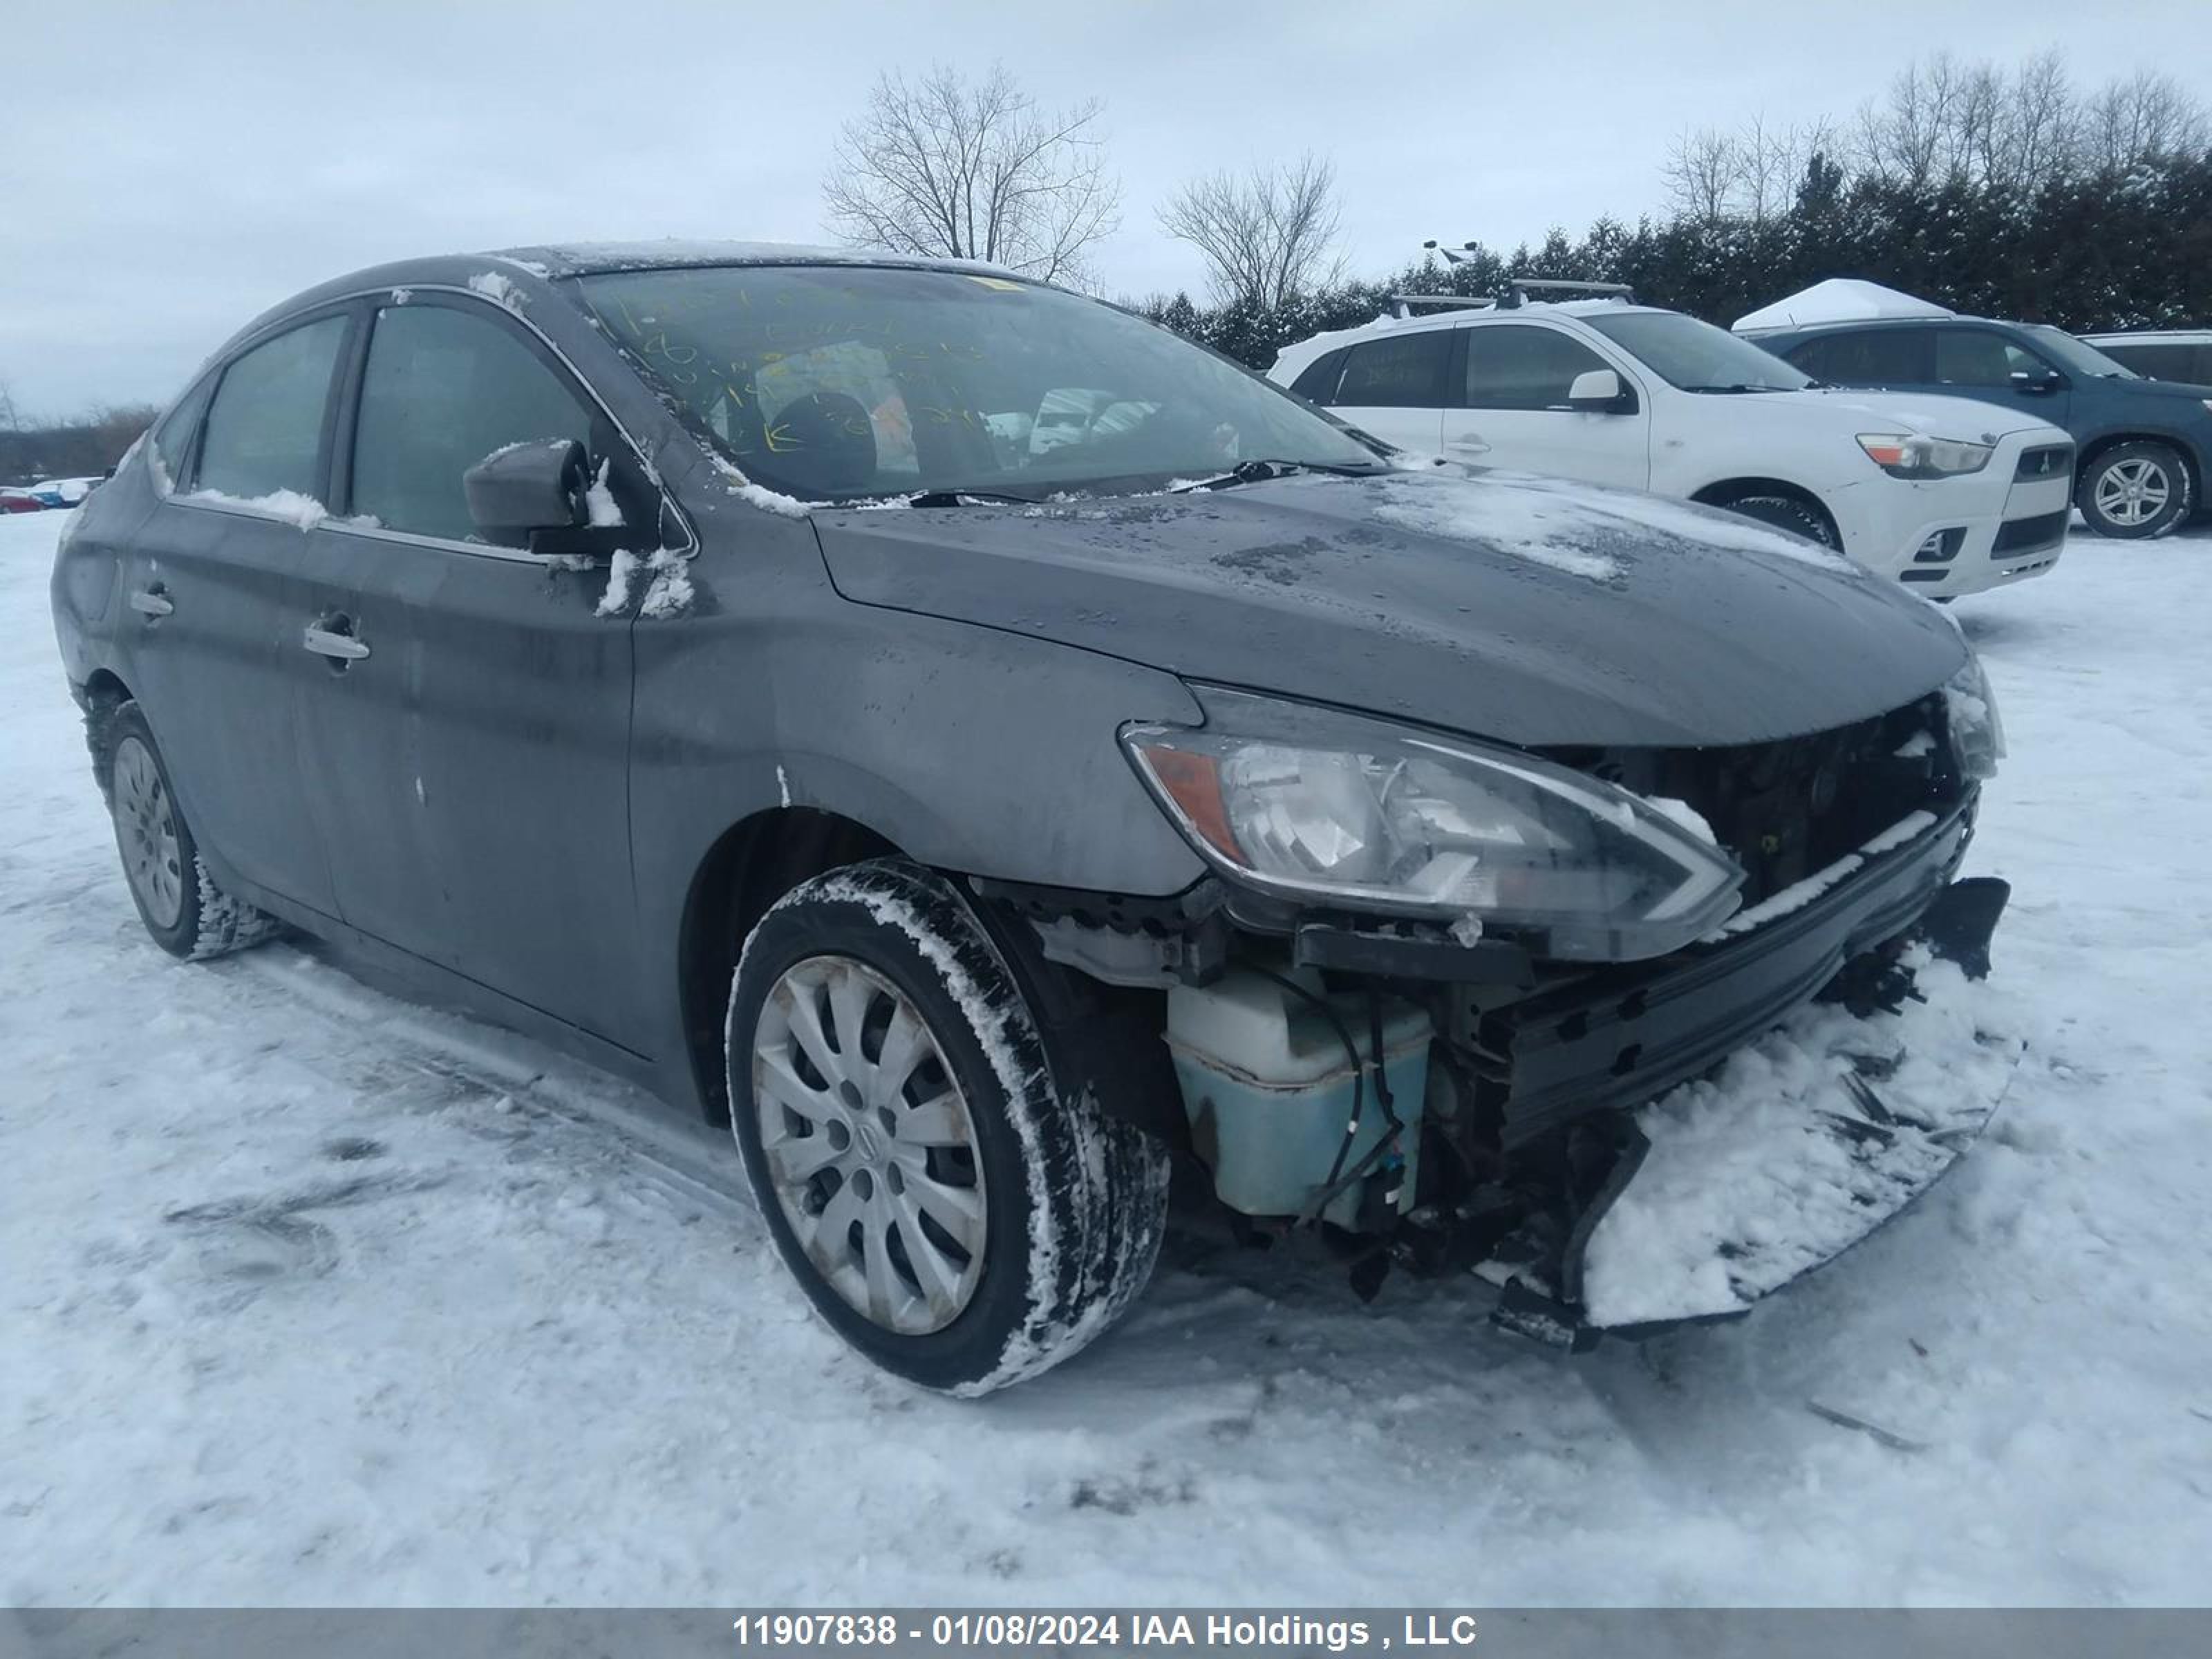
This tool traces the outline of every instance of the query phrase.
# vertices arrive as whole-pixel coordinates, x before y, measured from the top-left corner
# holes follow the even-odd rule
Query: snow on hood
[[[1957,314],[1948,308],[1866,280],[1832,277],[1740,317],[1732,326],[1736,331],[1893,318],[1949,317]]]
[[[1836,726],[1891,710],[1942,685],[1965,659],[1958,634],[1935,608],[1793,537],[1689,504],[1628,492],[1458,468],[1358,479],[1303,477],[1177,496],[1079,501],[1026,508],[978,504],[891,514],[820,507],[812,514],[832,582],[847,599],[1042,637],[1206,681],[1324,702],[1515,744],[1721,744],[1762,742]]]

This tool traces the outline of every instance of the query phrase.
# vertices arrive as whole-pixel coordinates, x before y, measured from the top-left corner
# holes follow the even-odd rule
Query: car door
[[[1437,454],[1441,442],[1443,412],[1456,352],[1457,329],[1432,329],[1387,334],[1352,346],[1346,355],[1330,406],[1343,419],[1383,441],[1423,454]]]
[[[2001,404],[2025,416],[2065,427],[2071,413],[2072,394],[2069,380],[2055,364],[2004,331],[1983,326],[1944,325],[1929,328],[1932,377],[1924,389]]]
[[[1650,407],[1649,398],[1635,395],[1636,378],[1621,366],[1553,324],[1536,322],[1483,323],[1467,327],[1459,394],[1443,416],[1443,452],[1453,459],[1637,489],[1650,483]],[[1631,394],[1620,408],[1604,412],[1570,408],[1569,392],[1579,374],[1605,368],[1618,374]]]
[[[611,580],[605,564],[540,556],[479,537],[471,521],[462,479],[467,470],[510,443],[569,437],[585,444],[605,492],[647,550],[659,546],[659,496],[609,417],[551,351],[498,307],[466,295],[419,290],[374,311],[351,379],[336,484],[348,513],[318,531],[321,592],[296,624],[319,629],[328,653],[302,717],[340,915],[350,926],[617,1044],[640,1045],[648,981],[641,969],[630,875],[627,793],[632,658],[629,607],[600,605]]]
[[[310,606],[307,560],[312,521],[321,511],[337,410],[337,373],[356,324],[341,310],[294,324],[239,352],[176,410],[157,436],[157,477],[167,493],[139,530],[124,568],[129,677],[196,834],[216,863],[240,882],[328,915],[335,911],[331,885],[301,763],[299,701],[315,665],[300,649],[301,620]]]

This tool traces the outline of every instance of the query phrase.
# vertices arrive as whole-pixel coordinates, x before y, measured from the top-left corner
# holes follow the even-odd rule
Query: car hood
[[[1829,423],[1848,435],[1870,432],[1916,434],[1944,439],[1990,441],[2020,432],[2047,428],[2058,439],[2065,436],[2046,416],[1970,398],[1888,392],[1856,388],[1819,386],[1796,391],[1750,394],[1743,401],[1755,403],[1762,417],[1777,416]]]
[[[1661,497],[1456,466],[1358,479],[1302,476],[1215,491],[1037,505],[817,511],[813,515],[832,583],[849,600],[1026,634],[1209,681],[1341,706],[1519,744],[1721,745],[1755,743],[1833,727],[1894,708],[1942,684],[1965,660],[1956,629],[1932,606],[1802,540],[1742,520]]]

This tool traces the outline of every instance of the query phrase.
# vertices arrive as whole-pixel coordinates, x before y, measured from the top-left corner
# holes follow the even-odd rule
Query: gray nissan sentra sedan
[[[656,245],[418,259],[333,281],[264,314],[224,346],[68,529],[52,582],[60,644],[138,911],[159,945],[202,958],[294,928],[727,1122],[781,1254],[825,1321],[876,1363],[927,1387],[976,1394],[1042,1371],[1109,1326],[1151,1273],[1179,1158],[1251,1237],[1310,1229],[1373,1295],[1387,1267],[1477,1275],[1498,1325],[1564,1347],[1733,1313],[1865,1234],[1937,1177],[1991,1110],[2005,1069],[1970,1016],[2003,885],[1954,878],[2002,740],[1979,666],[1942,613],[1792,537],[1673,502],[1401,457],[1215,356],[1112,307],[981,266],[756,246]],[[1802,1200],[1729,1233],[1725,1198],[1653,1151],[1660,1096],[1696,1079],[1753,1140],[1730,1156]],[[1729,1079],[1731,1054],[1781,1043],[1768,1097]]]

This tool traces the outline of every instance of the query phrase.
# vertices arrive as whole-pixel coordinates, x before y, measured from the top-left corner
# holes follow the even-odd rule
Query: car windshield
[[[1809,377],[1765,349],[1703,321],[1674,312],[1625,312],[1585,315],[1582,319],[1637,357],[1676,388],[1696,392],[1731,392],[1800,390],[1814,383]]]
[[[2033,340],[2038,348],[2065,368],[2075,374],[2091,377],[2131,379],[2141,377],[2123,364],[2082,341],[2050,325],[2027,325],[2023,329]]]
[[[1223,475],[1255,461],[1359,471],[1387,466],[1376,450],[1261,380],[1160,328],[1112,307],[1034,283],[981,273],[864,265],[721,267],[622,272],[581,279],[587,307],[676,411],[757,484],[811,501],[975,492],[1039,498],[1058,492],[1123,493]]]

